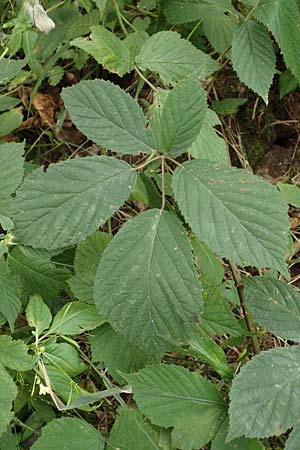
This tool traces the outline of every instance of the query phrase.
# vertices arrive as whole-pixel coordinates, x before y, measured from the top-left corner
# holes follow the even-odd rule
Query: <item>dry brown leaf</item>
[[[49,126],[51,127],[54,126],[54,110],[55,104],[54,100],[52,96],[48,94],[44,94],[39,92],[35,96],[32,103],[35,108],[38,112],[40,116],[42,125]]]

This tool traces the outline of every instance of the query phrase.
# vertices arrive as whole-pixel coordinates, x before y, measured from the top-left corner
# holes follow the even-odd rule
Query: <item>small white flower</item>
[[[45,10],[41,5],[38,0],[32,0],[34,1],[26,0],[24,2],[24,10],[29,16],[34,25],[42,32],[48,34],[55,26],[55,24],[51,18],[47,14]]]

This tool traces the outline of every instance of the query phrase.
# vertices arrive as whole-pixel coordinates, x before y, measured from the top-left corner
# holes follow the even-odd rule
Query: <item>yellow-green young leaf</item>
[[[104,321],[102,317],[98,314],[94,305],[90,305],[80,302],[71,302],[64,305],[61,310],[58,311],[49,330],[49,333],[70,335],[75,334],[79,334],[84,332],[88,330],[91,330],[102,324]]]
[[[154,358],[147,354],[141,351],[139,347],[134,345],[123,335],[114,331],[108,323],[106,323],[101,326],[91,333],[90,341],[92,354],[92,358],[93,362],[102,362],[109,371],[115,370],[119,370],[123,372],[134,372],[148,364],[158,362],[160,358]]]
[[[250,173],[240,169],[226,167],[206,161],[195,160],[186,162],[175,170],[173,177],[173,189],[175,198],[182,213],[196,235],[208,245],[218,255],[229,259],[243,266],[252,265],[258,267],[268,267],[276,269],[287,275],[287,271],[285,263],[285,254],[287,249],[289,225],[287,213],[287,207],[280,194],[274,187],[264,180]]]
[[[78,242],[83,240],[92,233],[118,210],[134,189],[136,174],[127,163],[112,157],[100,156],[77,158],[50,165],[46,173],[42,169],[38,169],[28,176],[18,191],[15,202],[15,234],[19,240],[25,244],[40,248],[55,249],[73,245]]]
[[[12,340],[11,336],[5,335],[0,335],[0,364],[10,369],[16,370],[20,370],[24,371],[32,369],[32,357],[28,353],[28,348],[25,343],[21,340]]]
[[[286,450],[298,450],[299,446],[300,438],[300,423],[299,423],[294,426],[294,427],[286,442],[285,449]]]
[[[76,349],[71,344],[65,343],[53,343],[49,342],[44,345],[44,349],[43,356],[45,363],[63,371],[71,377],[75,377],[84,371],[87,367],[80,358],[78,353]]]
[[[255,277],[252,279],[245,278],[245,297],[246,303],[254,318],[260,326],[265,328],[272,333],[286,339],[300,342],[300,295],[299,290],[279,280],[269,277]]]
[[[259,440],[255,439],[248,439],[243,437],[241,438],[235,439],[229,442],[226,442],[228,432],[229,422],[227,417],[221,426],[212,442],[211,450],[265,450],[265,448]]]
[[[204,79],[217,70],[219,64],[206,54],[192,45],[189,41],[182,39],[178,33],[170,31],[161,31],[151,36],[142,47],[140,52],[136,59],[136,63],[142,71],[147,69],[158,73],[160,77],[165,84],[173,84],[185,78]]]
[[[229,410],[230,424],[228,440],[243,436],[251,438],[261,438],[283,433],[299,421],[300,397],[300,347],[278,348],[265,351],[256,356],[242,368],[240,372],[234,380],[230,394],[231,401]]]
[[[126,44],[113,33],[100,25],[90,27],[92,32],[89,40],[82,38],[77,38],[70,43],[84,50],[93,56],[98,63],[111,72],[116,73],[121,77],[126,73],[133,69],[133,61],[130,56],[130,52]]]
[[[178,366],[165,366],[159,365],[145,368],[134,374],[126,374],[125,378],[132,387],[134,398],[138,405],[140,411],[148,417],[153,424],[164,427],[174,427],[172,433],[173,443],[176,448],[187,450],[201,448],[207,444],[214,436],[226,413],[226,406],[216,387],[200,375]]]
[[[268,103],[268,94],[275,72],[275,66],[276,60],[272,42],[266,29],[256,22],[252,20],[247,20],[242,23],[236,31],[232,43],[232,61],[234,69],[242,82],[243,82],[264,99],[265,103]]]
[[[20,126],[22,122],[23,118],[23,116],[19,109],[13,109],[11,110],[0,114],[0,136],[4,136],[7,135]]]
[[[14,323],[18,316],[20,312],[22,307],[21,300],[21,294],[19,286],[16,281],[12,274],[6,261],[5,262],[2,257],[0,260],[0,312],[5,318],[8,322],[11,330],[13,331],[14,327]]]
[[[208,17],[213,16],[230,11],[236,13],[235,9],[232,7],[231,0],[169,0],[164,3],[164,13],[166,16],[169,23],[174,24],[180,24],[184,23],[193,22],[201,19],[203,20]]]
[[[73,417],[63,417],[65,418],[54,419],[42,428],[42,436],[31,446],[32,450],[56,450],[60,449],[69,450],[81,450],[85,449],[92,450],[103,450],[105,442],[100,432],[99,432],[87,422],[81,419]]]
[[[85,241],[77,245],[74,262],[75,274],[68,282],[68,283],[76,297],[81,301],[89,303],[94,303],[93,292],[95,276],[101,258],[104,250],[112,238],[109,234],[105,233],[96,232]]]
[[[36,329],[36,335],[39,336],[44,330],[48,329],[52,320],[52,316],[50,310],[41,297],[37,295],[32,295],[30,299],[26,308],[26,319],[30,327]]]
[[[58,267],[50,260],[50,256],[47,251],[18,246],[11,251],[8,256],[8,262],[12,271],[18,278],[25,293],[31,295],[36,293],[46,299],[55,298],[60,291],[66,291],[67,287],[66,280],[70,278],[71,274],[66,268]]]
[[[99,311],[111,324],[114,329],[120,332],[142,350],[151,355],[161,355],[174,344],[187,343],[196,326],[202,305],[201,288],[195,269],[191,251],[191,247],[184,229],[178,219],[169,212],[153,209],[140,214],[125,224],[113,239],[105,250],[96,275],[94,295],[96,304]]]
[[[72,87],[63,89],[62,97],[73,121],[77,128],[93,141],[114,151],[121,153],[136,155],[140,153],[150,153],[153,148],[153,141],[152,134],[146,128],[146,119],[141,109],[133,98],[119,87],[108,81],[100,80],[83,81]]]
[[[0,61],[0,84],[5,83],[12,79],[13,78],[18,75],[18,74],[24,66],[25,66],[26,62],[25,60],[17,60],[6,58],[2,58]]]
[[[113,450],[117,449],[122,450],[160,450],[161,448],[158,443],[158,437],[154,431],[139,412],[131,408],[123,409],[118,409],[118,415],[110,433],[108,446],[108,450]]]
[[[260,0],[258,7],[254,10],[253,14],[256,19],[265,25],[274,36],[282,52],[284,60],[287,66],[299,81],[300,79],[300,53],[299,55],[300,39],[299,29],[300,25],[300,15],[296,0]]]
[[[203,125],[198,135],[193,143],[189,149],[189,151],[195,159],[205,159],[210,161],[223,163],[227,165],[228,163],[228,158],[226,148],[226,144],[224,140],[219,136],[214,128],[215,125],[219,125],[221,123],[218,117],[214,111],[208,109],[205,115]]]
[[[151,124],[157,140],[157,147],[161,152],[165,152],[175,157],[187,151],[189,147],[196,138],[202,127],[206,112],[206,93],[201,87],[198,81],[192,80],[184,80],[175,87],[168,95],[162,107],[161,113],[156,116],[159,120],[154,120]]]
[[[16,397],[18,392],[17,387],[12,378],[7,372],[4,367],[0,363],[0,402],[1,406],[0,411],[0,436],[7,431],[7,427],[9,424],[14,414],[11,412],[12,404]]]

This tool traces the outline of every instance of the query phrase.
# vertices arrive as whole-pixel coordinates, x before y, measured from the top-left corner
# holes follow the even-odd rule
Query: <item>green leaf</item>
[[[80,302],[71,302],[64,305],[62,309],[57,313],[49,330],[48,333],[62,334],[66,335],[79,334],[84,332],[88,330],[91,330],[102,324],[104,321],[102,317],[98,314],[94,305],[90,305]]]
[[[228,439],[232,439],[243,435],[250,438],[254,437],[261,438],[283,433],[299,421],[300,395],[300,347],[291,347],[287,348],[278,348],[263,352],[256,356],[242,368],[240,372],[234,380],[230,394],[231,401],[229,410],[230,416],[230,425]]]
[[[17,318],[22,306],[21,301],[21,293],[19,287],[11,273],[8,265],[6,261],[5,262],[2,257],[0,260],[0,312],[5,318],[8,322],[11,330],[13,331],[14,327],[14,323]]]
[[[19,74],[19,73],[24,66],[25,66],[26,62],[25,60],[17,60],[6,58],[2,58],[0,61],[0,84],[6,83]]]
[[[220,261],[210,249],[202,241],[195,237],[193,237],[191,241],[196,260],[196,264],[198,268],[202,275],[214,285],[218,285],[222,282],[225,273],[223,265]]]
[[[156,434],[139,412],[131,408],[119,409],[117,418],[112,428],[110,435],[108,447],[109,450],[113,450],[117,449],[122,450],[158,450],[161,448],[158,444],[158,438]]]
[[[204,161],[195,160],[186,162],[175,170],[173,177],[173,189],[175,198],[182,213],[196,235],[202,240],[218,255],[229,259],[243,266],[252,265],[258,267],[268,267],[276,269],[287,275],[285,257],[289,227],[286,205],[278,191],[266,181],[250,173],[240,169],[230,168]]]
[[[212,439],[220,424],[226,411],[225,404],[216,387],[201,376],[181,367],[160,365],[146,368],[135,374],[127,374],[126,378],[132,387],[134,398],[141,412],[147,416],[153,424],[165,427],[174,427],[172,434],[175,446],[185,450],[204,447]]]
[[[69,450],[81,450],[84,448],[90,450],[104,450],[104,441],[102,435],[86,421],[78,418],[65,417],[63,418],[55,419],[48,423],[42,430],[42,436],[31,446],[32,450],[56,450],[60,449]]]
[[[80,358],[75,348],[71,345],[67,343],[55,343],[47,342],[44,347],[45,349],[43,353],[44,359],[46,364],[50,364],[58,369],[62,370],[66,373],[71,377],[75,377],[85,370],[86,370],[86,366]]]
[[[121,334],[114,331],[107,322],[94,331],[91,335],[90,341],[91,345],[92,357],[93,362],[104,362],[105,367],[110,371],[118,369],[123,372],[133,372],[138,370],[148,364],[158,361],[158,358],[154,358],[140,350],[138,346],[134,346],[126,337]]]
[[[201,308],[201,287],[196,274],[191,251],[191,247],[183,227],[176,217],[169,212],[152,209],[137,216],[125,224],[107,247],[100,262],[95,281],[95,300],[98,310],[111,324],[116,331],[120,331],[123,335],[150,355],[160,355],[173,344],[187,343],[198,319]]]
[[[142,71],[147,69],[158,73],[164,84],[172,84],[186,78],[198,78],[203,79],[207,77],[218,69],[218,63],[203,52],[192,45],[189,41],[182,39],[178,33],[170,31],[161,31],[151,36],[142,47],[141,51],[136,60],[137,64]]]
[[[279,85],[280,99],[281,99],[286,95],[291,92],[295,91],[298,87],[299,83],[295,76],[293,75],[289,69],[282,71],[279,78]]]
[[[198,21],[198,20],[202,19],[202,20],[210,16],[216,16],[221,13],[229,11],[236,12],[232,6],[230,0],[168,0],[165,4],[164,9],[164,13],[166,16],[169,23],[174,24],[179,24]]]
[[[11,376],[7,372],[4,367],[0,363],[0,402],[1,406],[0,411],[0,436],[7,431],[7,427],[14,414],[11,412],[12,404],[15,399],[17,395],[17,387],[14,382]]]
[[[168,95],[161,112],[155,116],[158,120],[154,120],[151,124],[157,140],[157,148],[161,151],[168,153],[172,156],[178,156],[187,151],[189,147],[196,138],[200,131],[205,117],[206,109],[206,93],[200,86],[198,81],[190,80],[185,80],[177,85]]]
[[[29,247],[23,247],[17,246],[8,254],[8,262],[10,267],[14,274],[18,277],[25,292],[29,294],[37,294],[47,299],[55,297],[59,292],[67,289],[66,281],[71,275],[67,269],[63,268],[57,268],[53,262],[51,262],[49,254],[43,250],[33,249]]]
[[[244,282],[245,286],[245,299],[248,307],[254,318],[260,326],[265,328],[270,332],[289,340],[300,342],[300,294],[298,290],[287,284],[276,279],[264,276],[264,277],[245,278]]]
[[[13,109],[11,110],[0,114],[0,136],[6,136],[21,125],[23,119],[23,115],[19,109]]]
[[[234,33],[236,30],[239,22],[237,20],[233,15],[219,14],[211,14],[204,18],[203,25],[203,30],[205,35],[212,46],[219,54],[224,54],[227,50],[227,56],[231,46],[233,38]]]
[[[295,0],[289,0],[288,2],[285,0],[261,0],[257,8],[255,9],[253,14],[255,18],[266,26],[272,33],[281,49],[285,63],[298,80],[300,79],[300,57],[299,53],[300,41],[300,35],[298,32],[300,25],[300,14]]]
[[[146,119],[137,103],[132,97],[117,86],[107,81],[101,80],[82,81],[73,87],[63,89],[62,97],[73,121],[77,128],[93,141],[114,151],[127,154],[137,155],[141,152],[146,153],[150,153],[153,148],[153,140],[150,131],[146,129]]]
[[[197,137],[189,149],[189,151],[194,158],[199,159],[205,159],[210,161],[223,163],[227,165],[228,163],[228,158],[226,148],[226,144],[224,140],[217,133],[213,127],[216,125],[221,124],[215,112],[209,109],[208,109],[205,116],[203,125]]]
[[[82,38],[77,38],[70,43],[84,50],[93,56],[98,63],[111,72],[116,73],[121,77],[126,73],[133,69],[133,61],[130,57],[130,52],[126,44],[113,33],[100,25],[90,27],[92,32],[89,40]]]
[[[30,355],[28,355],[28,348],[22,340],[13,340],[11,336],[7,335],[0,335],[0,364],[10,369],[16,370],[20,370],[24,371],[32,369],[32,359]]]
[[[0,164],[2,175],[0,179],[0,215],[7,216],[10,212],[11,194],[13,194],[22,181],[24,171],[23,167],[24,161],[23,156],[25,143],[18,143],[12,142],[8,143],[0,144]]]
[[[227,417],[221,426],[216,436],[213,440],[211,450],[265,450],[263,445],[259,441],[255,439],[247,439],[243,437],[233,440],[228,443],[226,442],[226,438],[228,433],[228,429],[229,425]]]
[[[220,101],[216,100],[212,101],[212,108],[217,114],[222,115],[228,115],[235,114],[241,106],[245,104],[248,100],[247,98],[226,98]]]
[[[104,250],[112,238],[109,234],[105,233],[96,232],[85,241],[77,245],[74,263],[75,274],[68,282],[68,283],[76,297],[83,302],[94,303],[93,293],[94,283],[96,272]]]
[[[210,365],[223,378],[230,381],[233,377],[233,373],[231,369],[228,364],[226,357],[222,348],[218,345],[199,327],[198,334],[192,337],[190,341],[188,350],[181,350],[187,354],[191,354],[197,357],[198,359],[203,360]]]
[[[206,333],[212,336],[216,335],[229,334],[232,336],[240,336],[244,334],[242,329],[229,307],[219,288],[211,285],[203,280],[203,284],[205,288],[203,294],[204,304],[204,308],[201,319],[201,328],[206,331]]]
[[[40,336],[43,331],[49,328],[50,324],[52,320],[52,316],[50,310],[41,297],[37,295],[34,295],[30,297],[28,304],[26,308],[26,319],[30,327],[36,329],[36,336]]]
[[[268,103],[268,94],[275,72],[276,59],[272,42],[267,31],[259,24],[252,20],[247,20],[241,24],[235,33],[232,43],[232,59],[233,67],[242,82],[243,82],[255,92],[263,98],[266,104]]]
[[[277,186],[282,194],[287,203],[298,208],[300,207],[300,188],[297,186],[284,183],[281,182],[277,184]]]
[[[127,35],[123,41],[127,48],[129,49],[132,61],[135,61],[136,56],[139,54],[142,47],[145,42],[149,37],[148,33],[145,31],[137,31]]]
[[[46,173],[41,169],[36,170],[26,178],[24,183],[18,191],[15,203],[15,236],[25,244],[40,248],[55,249],[70,246],[84,239],[110,218],[112,214],[120,208],[134,188],[136,174],[127,163],[111,157],[101,156],[94,156],[90,157],[77,158],[50,165]]]
[[[286,450],[298,450],[299,446],[300,436],[300,425],[299,423],[295,425],[286,442],[285,449]]]
[[[0,95],[0,111],[5,111],[14,107],[19,103],[20,103],[20,99],[18,98],[11,97],[8,95],[2,94],[4,95]]]

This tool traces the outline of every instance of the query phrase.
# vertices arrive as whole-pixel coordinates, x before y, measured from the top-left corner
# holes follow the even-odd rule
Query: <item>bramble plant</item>
[[[292,245],[287,205],[300,206],[299,187],[282,181],[276,186],[248,170],[232,166],[226,142],[215,127],[222,124],[217,114],[233,114],[248,100],[244,98],[226,99],[208,105],[207,96],[225,57],[243,83],[267,103],[280,51],[286,68],[280,72],[280,97],[297,88],[300,77],[300,11],[296,0],[205,0],[127,1],[79,0],[80,11],[72,2],[45,2],[49,26],[43,34],[43,27],[20,4],[8,18],[0,65],[0,82],[6,94],[0,95],[0,136],[6,136],[21,125],[23,118],[18,99],[10,95],[18,84],[33,83],[29,104],[46,79],[54,87],[62,81],[68,66],[80,71],[92,56],[97,63],[77,83],[62,88],[61,97],[65,110],[59,115],[58,129],[67,113],[79,132],[95,145],[99,154],[68,155],[38,168],[26,140],[0,143],[0,326],[0,450],[30,448],[34,450],[71,449],[171,450],[175,449],[246,450],[298,450],[300,438],[300,335],[300,291],[291,285],[288,259]],[[276,336],[283,345],[265,346],[264,336]],[[102,415],[110,416],[109,430],[100,428]],[[126,91],[121,81],[131,73],[133,81]],[[215,53],[210,55],[201,41],[205,38]],[[58,26],[68,19],[71,28]],[[9,8],[0,9],[3,19]],[[235,348],[235,357],[230,356],[229,348]]]

